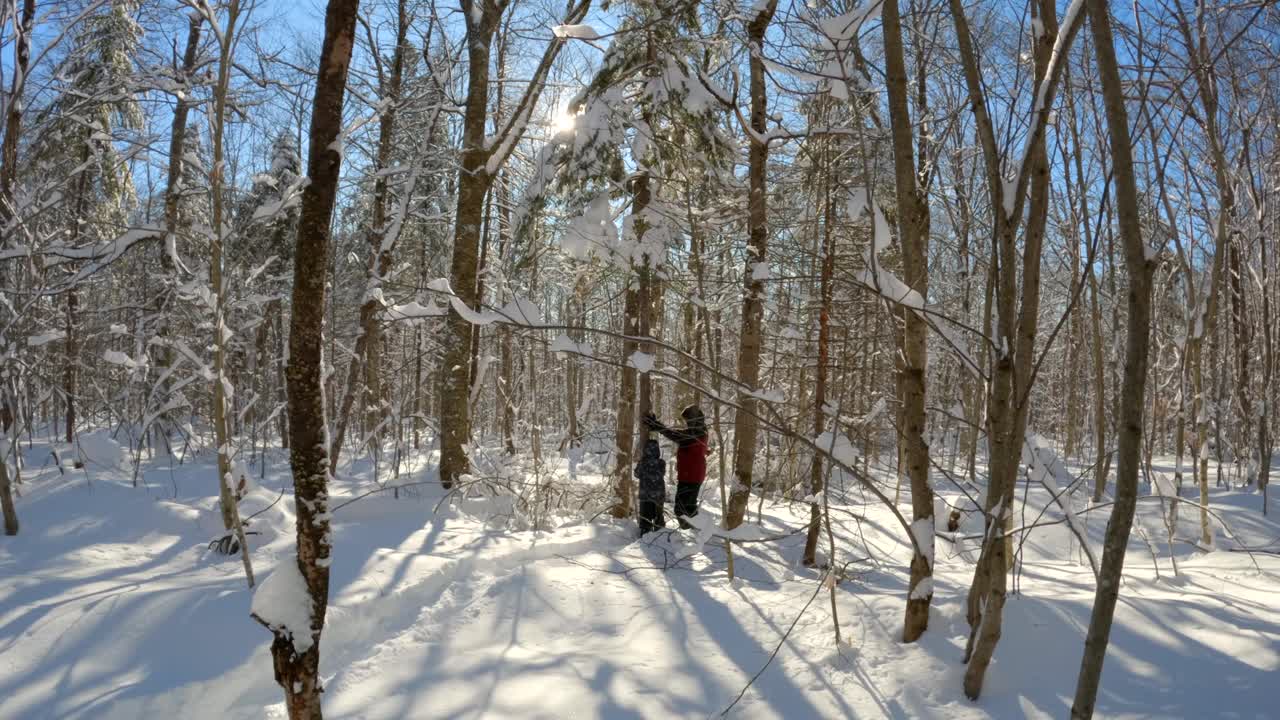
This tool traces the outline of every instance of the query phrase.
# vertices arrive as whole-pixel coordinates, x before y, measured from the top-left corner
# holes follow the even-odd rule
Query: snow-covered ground
[[[936,590],[930,630],[917,645],[900,644],[907,549],[891,515],[853,492],[834,515],[838,564],[848,563],[835,595],[843,643],[835,643],[830,599],[817,571],[798,566],[806,506],[765,503],[759,535],[785,539],[735,545],[736,583],[727,581],[724,546],[693,531],[661,533],[636,543],[633,526],[598,517],[543,532],[509,532],[441,501],[441,490],[428,483],[395,500],[388,494],[370,495],[336,511],[331,605],[321,650],[328,718],[705,718],[725,711],[755,674],[761,674],[727,716],[751,718],[1058,718],[1067,716],[1095,585],[1087,561],[1063,522],[1036,529],[1025,546],[1002,638],[981,700],[969,703],[961,693],[965,592],[971,577],[976,515],[949,540],[939,539]],[[221,532],[210,456],[171,468],[167,458],[144,464],[137,489],[125,457],[62,473],[46,463],[48,447],[32,447],[21,501],[22,535],[0,539],[0,718],[181,718],[185,720],[284,717],[280,691],[273,681],[266,631],[248,617],[251,598],[239,560],[216,555],[205,544]],[[1214,553],[1176,542],[1179,576],[1174,576],[1158,502],[1140,503],[1139,536],[1132,545],[1096,714],[1110,718],[1275,718],[1280,712],[1280,603],[1280,556],[1229,551],[1240,543],[1279,549],[1280,524],[1262,517],[1257,493],[1214,489],[1211,501],[1235,534],[1218,533]],[[292,504],[286,467],[280,454],[243,506],[246,515],[279,501],[253,520],[253,560],[260,579],[292,551]],[[1061,520],[1045,489],[1031,488],[1016,525]],[[370,489],[367,466],[357,463],[334,488],[334,505]],[[1099,554],[1106,507],[1080,525]],[[1196,509],[1183,507],[1179,536],[1196,537]],[[718,519],[714,491],[703,495],[706,515]]]

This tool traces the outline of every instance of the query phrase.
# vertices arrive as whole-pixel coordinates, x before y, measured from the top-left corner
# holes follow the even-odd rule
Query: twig
[[[384,486],[378,487],[354,497],[334,507],[330,512],[335,512],[340,509],[370,495],[381,492],[398,488],[410,487],[428,484],[437,484],[438,480],[423,481]]]

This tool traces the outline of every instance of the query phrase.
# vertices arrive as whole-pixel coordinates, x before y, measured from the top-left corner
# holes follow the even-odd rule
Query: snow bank
[[[121,470],[131,466],[131,457],[129,451],[119,443],[105,430],[97,430],[81,434],[77,437],[76,448],[76,456],[87,465],[95,466],[100,469],[113,470]]]

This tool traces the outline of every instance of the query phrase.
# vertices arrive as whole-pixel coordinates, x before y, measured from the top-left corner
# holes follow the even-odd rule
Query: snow
[[[757,526],[754,497],[750,521],[729,534],[721,529],[717,492],[705,492],[694,530],[660,532],[636,542],[633,523],[581,516],[536,532],[502,526],[499,498],[447,499],[433,481],[433,462],[419,456],[408,470],[426,486],[397,500],[384,492],[338,508],[373,486],[371,461],[353,463],[331,487],[334,528],[330,603],[320,652],[326,718],[702,718],[718,716],[777,649],[777,655],[729,715],[738,719],[882,717],[960,720],[1064,717],[1068,715],[1094,592],[1093,575],[1068,552],[1064,524],[1036,528],[1024,545],[1020,591],[1007,599],[1003,636],[981,700],[965,701],[960,689],[966,601],[976,541],[941,539],[933,580],[913,590],[934,595],[928,632],[911,646],[900,643],[910,545],[883,508],[830,487],[838,563],[876,555],[851,564],[833,590],[846,643],[835,644],[827,591],[801,615],[824,574],[798,565],[807,518],[809,506],[765,499]],[[214,555],[204,546],[221,532],[212,453],[188,456],[171,471],[166,456],[145,460],[137,489],[127,469],[40,467],[49,450],[36,435],[34,447],[21,444],[28,465],[19,504],[23,533],[0,543],[0,717],[125,719],[181,716],[188,720],[261,720],[287,717],[272,672],[269,632],[248,617],[251,610],[306,637],[309,618],[296,560],[287,452],[270,450],[265,476],[241,505],[246,517],[281,499],[251,522],[250,546],[261,586],[247,590],[239,559]],[[1158,580],[1145,542],[1132,540],[1095,718],[1272,717],[1280,659],[1280,556],[1258,554],[1259,572],[1225,532],[1215,553],[1179,544],[1179,578],[1161,554]],[[1276,537],[1280,523],[1259,513],[1259,495],[1212,487],[1212,504],[1243,542],[1258,546]],[[1033,483],[1015,508],[1015,523],[1062,518],[1043,487]],[[1106,513],[1094,510],[1085,529],[1090,546],[1100,551]],[[576,482],[589,486],[606,482],[587,452]],[[1161,523],[1159,503],[1139,502],[1138,527]],[[726,577],[725,534],[734,538],[736,580]],[[88,443],[123,448],[99,430]],[[975,512],[960,535],[982,525]],[[1196,512],[1182,512],[1194,528]]]
[[[924,311],[925,301],[918,292],[908,286],[892,272],[880,265],[876,256],[889,246],[891,237],[890,228],[881,209],[868,194],[866,188],[855,188],[850,191],[847,202],[850,218],[857,218],[869,210],[872,215],[872,245],[867,254],[867,268],[856,273],[855,280],[893,303],[900,304],[918,311]]]
[[[529,327],[537,327],[545,324],[540,308],[528,299],[521,297],[516,297],[501,308],[498,313],[506,322]]]
[[[920,581],[911,591],[909,595],[909,599],[922,599],[930,597],[934,591],[932,577],[927,577]]]
[[[752,391],[746,394],[752,397],[766,402],[777,403],[785,402],[786,399],[785,392],[777,388],[772,389]]]
[[[589,41],[600,39],[602,37],[592,26],[584,24],[575,24],[573,25],[558,25],[553,27],[552,30],[555,37],[563,39],[567,38],[584,40]]]
[[[848,437],[841,433],[834,433],[830,431],[825,431],[817,436],[814,440],[815,446],[838,462],[851,467],[855,465],[859,458],[859,454]]]
[[[434,298],[428,298],[428,302],[425,306],[415,300],[404,304],[387,306],[383,312],[389,320],[419,320],[434,317],[442,317],[446,314],[445,310],[437,305]]]
[[[850,191],[848,202],[848,210],[850,218],[858,218],[869,209],[873,215],[873,253],[877,255],[890,245],[891,233],[886,219],[880,207],[869,197],[866,188],[856,188]]]
[[[131,459],[128,450],[119,443],[108,431],[101,429],[83,433],[76,436],[76,456],[93,470],[121,470],[131,467]]]
[[[918,292],[908,286],[892,272],[877,264],[872,268],[858,271],[855,275],[855,279],[860,283],[876,292],[893,303],[900,304],[915,310],[923,310],[925,306],[923,299]]]
[[[636,350],[628,359],[628,364],[643,373],[651,372],[654,368],[654,355]]]
[[[580,343],[573,340],[567,334],[561,333],[548,346],[549,351],[580,355],[586,357],[593,357],[593,347],[588,343],[584,342]]]
[[[27,343],[29,347],[37,347],[60,340],[66,337],[65,331],[58,330],[55,330],[27,337]]]
[[[122,352],[111,350],[106,350],[103,355],[103,360],[108,363],[122,366],[126,368],[131,369],[138,367],[141,364]]]
[[[300,572],[296,557],[282,559],[273,571],[254,592],[250,612],[263,622],[270,626],[273,632],[279,632],[290,638],[295,651],[299,654],[307,652],[314,644],[310,629],[312,620],[312,604],[305,580]]]
[[[819,19],[818,24],[819,29],[828,40],[850,42],[857,34],[865,22],[879,15],[881,4],[877,2],[864,2],[853,10],[842,14],[826,18]]]
[[[1017,201],[1017,178],[1001,178],[1002,192],[1002,207],[1005,219],[1012,218]]]
[[[911,526],[912,534],[917,545],[922,552],[930,567],[934,566],[934,522],[932,518],[922,518],[913,521]]]
[[[608,192],[602,192],[590,201],[581,214],[572,220],[561,238],[561,246],[571,257],[581,260],[588,258],[599,249],[606,249],[616,245],[618,238],[617,226],[614,224]]]

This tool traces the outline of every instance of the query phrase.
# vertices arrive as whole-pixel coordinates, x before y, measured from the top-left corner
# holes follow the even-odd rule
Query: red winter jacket
[[[701,484],[706,478],[706,458],[709,453],[709,446],[705,426],[696,425],[683,429],[672,429],[659,425],[656,429],[664,436],[678,444],[676,459],[677,481],[681,483]]]
[[[696,437],[686,444],[681,444],[676,453],[677,479],[679,483],[702,483],[706,476],[706,459],[709,452],[709,446],[705,435]]]

